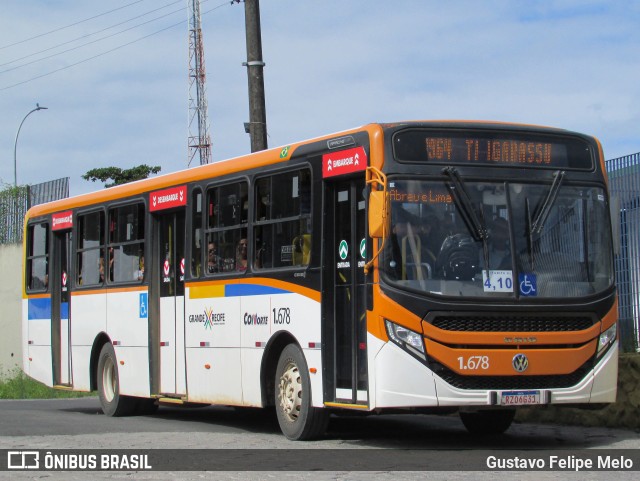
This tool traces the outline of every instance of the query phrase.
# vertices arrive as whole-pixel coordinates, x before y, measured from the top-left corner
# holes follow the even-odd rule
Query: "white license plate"
[[[532,405],[541,404],[541,394],[539,390],[534,390],[532,391],[506,391],[501,393],[501,405],[512,406]]]

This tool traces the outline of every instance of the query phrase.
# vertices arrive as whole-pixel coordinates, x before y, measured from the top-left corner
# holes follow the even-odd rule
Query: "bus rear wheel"
[[[325,409],[313,407],[311,399],[311,387],[308,368],[303,353],[297,345],[289,344],[282,352],[277,366],[275,384],[275,402],[278,421],[283,434],[290,440],[309,440],[317,438],[325,432],[328,421],[328,413]]]
[[[101,350],[98,361],[97,376],[98,392],[101,405],[104,414],[115,417],[133,414],[136,407],[136,398],[120,395],[118,370],[114,348],[110,343],[106,343]]]
[[[474,435],[494,435],[504,433],[511,425],[515,415],[515,409],[501,409],[497,410],[484,410],[473,412],[468,412],[460,411],[459,413],[461,420],[468,432]]]

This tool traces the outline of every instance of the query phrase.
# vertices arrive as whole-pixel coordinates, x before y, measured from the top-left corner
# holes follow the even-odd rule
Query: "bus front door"
[[[70,261],[71,243],[72,235],[71,230],[53,232],[53,251],[52,268],[50,274],[51,279],[52,307],[51,311],[52,331],[53,377],[53,385],[72,386],[71,351],[71,296]]]
[[[184,210],[169,213],[165,213],[156,217],[156,236],[157,242],[154,248],[153,258],[156,264],[153,269],[154,275],[152,291],[159,293],[159,330],[157,338],[159,357],[159,393],[172,396],[181,396],[186,394],[185,346],[184,311],[184,278],[185,214]]]
[[[366,278],[364,274],[367,242],[365,232],[365,180],[347,180],[325,180],[325,215],[323,255],[324,265],[328,267],[323,283],[323,338],[325,348],[323,360],[328,377],[325,381],[325,401],[348,404],[368,405],[367,337],[366,320]]]

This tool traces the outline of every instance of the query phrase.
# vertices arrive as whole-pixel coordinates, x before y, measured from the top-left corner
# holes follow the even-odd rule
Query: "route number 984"
[[[466,358],[464,357],[458,357],[459,367],[460,370],[489,370],[489,356],[470,356]]]

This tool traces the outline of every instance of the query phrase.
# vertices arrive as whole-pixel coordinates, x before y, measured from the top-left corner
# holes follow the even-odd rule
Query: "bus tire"
[[[460,418],[468,432],[474,435],[494,435],[504,433],[511,425],[515,415],[515,409],[499,409],[495,410],[484,410],[473,412],[459,412]]]
[[[311,398],[311,387],[308,369],[303,353],[297,345],[289,343],[281,353],[277,366],[275,384],[275,403],[278,422],[283,433],[289,440],[310,440],[321,436],[326,430],[328,419],[328,413],[325,409],[312,407]]]
[[[119,385],[119,376],[115,353],[112,344],[108,342],[102,348],[98,359],[97,376],[98,392],[101,405],[104,414],[114,417],[132,415],[136,407],[136,399],[128,396],[124,396],[120,394]]]

